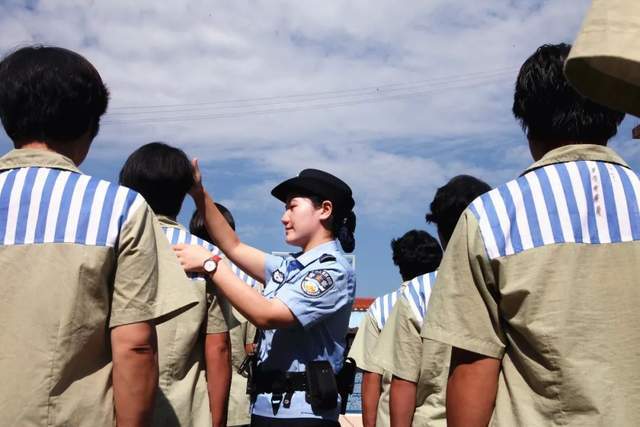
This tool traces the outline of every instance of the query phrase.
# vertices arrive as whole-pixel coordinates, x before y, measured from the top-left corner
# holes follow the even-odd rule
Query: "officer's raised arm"
[[[202,184],[202,178],[197,159],[193,159],[194,179],[194,187],[189,191],[193,199],[198,210],[203,213],[205,226],[209,234],[215,243],[229,259],[244,271],[260,282],[264,283],[265,279],[265,263],[266,253],[251,246],[242,243],[235,232],[227,222],[216,206],[211,196],[207,193]]]

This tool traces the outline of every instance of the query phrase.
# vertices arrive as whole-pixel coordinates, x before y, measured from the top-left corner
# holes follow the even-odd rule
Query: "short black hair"
[[[526,60],[521,68],[516,81],[512,112],[530,139],[562,142],[567,141],[594,143],[606,142],[617,133],[617,128],[624,117],[624,113],[618,112],[598,104],[579,94],[570,84],[564,75],[563,66],[571,48],[569,44],[561,44],[552,45],[546,44],[537,49],[535,53]]]
[[[200,211],[196,209],[193,213],[190,222],[189,227],[190,233],[208,242],[213,242],[207,230],[204,222],[204,218]],[[216,202],[215,204],[220,212],[223,216],[232,229],[235,230],[235,221],[230,211],[223,205]]]
[[[443,254],[442,250],[437,240],[427,232],[422,230],[411,230],[399,238],[391,240],[391,246],[393,254],[393,263],[399,267],[401,276],[404,281],[410,280],[416,277],[436,270],[440,264]]]
[[[121,170],[119,180],[121,185],[128,187],[140,193],[145,199],[154,212],[159,215],[164,215],[174,218],[178,215],[185,197],[194,183],[192,165],[188,157],[182,150],[160,142],[154,142],[145,145],[133,152],[126,161]]]
[[[63,48],[34,45],[16,50],[4,58],[0,63],[0,118],[6,132],[16,146],[32,140],[62,143],[75,140],[89,131],[92,139],[98,134],[100,117],[106,112],[109,97],[109,93],[98,72],[91,63],[78,53]]]
[[[467,175],[458,175],[437,190],[433,200],[430,205],[430,212],[426,214],[426,222],[436,224],[439,234],[443,240],[442,244],[445,248],[461,215],[471,202],[481,195],[491,190],[490,186],[480,179]]]

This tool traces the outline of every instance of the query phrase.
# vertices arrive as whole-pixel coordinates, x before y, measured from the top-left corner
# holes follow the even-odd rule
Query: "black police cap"
[[[298,176],[287,180],[276,186],[271,192],[274,197],[286,203],[288,197],[293,194],[299,193],[304,195],[308,194],[318,196],[324,200],[332,201],[335,206],[341,210],[349,212],[353,209],[354,205],[351,188],[344,182],[338,178],[324,171],[315,169],[306,169],[300,172]]]

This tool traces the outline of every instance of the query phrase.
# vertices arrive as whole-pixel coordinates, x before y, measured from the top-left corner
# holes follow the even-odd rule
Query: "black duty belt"
[[[263,393],[284,394],[289,392],[302,391],[307,391],[307,376],[305,372],[264,371],[259,369],[255,374],[254,384],[256,388],[255,393]]]

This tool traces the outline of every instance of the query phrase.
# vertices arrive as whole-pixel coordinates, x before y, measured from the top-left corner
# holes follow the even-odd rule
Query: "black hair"
[[[204,218],[200,211],[196,209],[193,213],[190,222],[189,227],[190,233],[208,242],[213,242],[207,230],[205,225]],[[234,219],[231,213],[224,205],[218,203],[214,203],[227,222],[234,231],[236,228]]]
[[[139,192],[145,199],[154,212],[159,215],[164,215],[174,218],[178,215],[185,197],[194,183],[192,163],[183,151],[179,149],[160,142],[154,142],[145,145],[133,152],[126,161],[120,172],[120,184]]]
[[[617,133],[617,128],[623,119],[624,114],[595,103],[579,94],[570,84],[563,72],[564,63],[572,46],[564,44],[544,45],[538,48],[535,53],[524,62],[517,77],[512,112],[521,124],[529,139],[560,142],[567,141],[593,143],[605,143]]]
[[[480,179],[467,175],[458,175],[437,190],[433,200],[430,205],[430,211],[425,217],[427,222],[436,224],[439,233],[442,239],[442,246],[446,247],[460,216],[470,203],[479,196],[491,190],[490,186]]]
[[[399,268],[403,281],[411,280],[416,277],[436,270],[442,260],[443,252],[441,247],[436,239],[427,232],[422,230],[411,230],[399,238],[391,240],[391,246],[393,254],[393,261]]]
[[[331,201],[333,206],[332,214],[330,218],[329,227],[333,236],[338,239],[344,252],[351,253],[355,250],[355,232],[357,221],[355,213],[351,210],[347,211],[336,202]],[[324,199],[317,195],[307,192],[299,191],[288,197],[302,197],[309,198],[316,208],[322,206]]]
[[[75,140],[89,131],[92,140],[98,133],[100,117],[106,112],[109,97],[109,93],[98,72],[89,61],[77,53],[63,48],[34,45],[16,50],[4,58],[0,63],[0,118],[6,132],[17,147],[32,140],[61,143]]]

